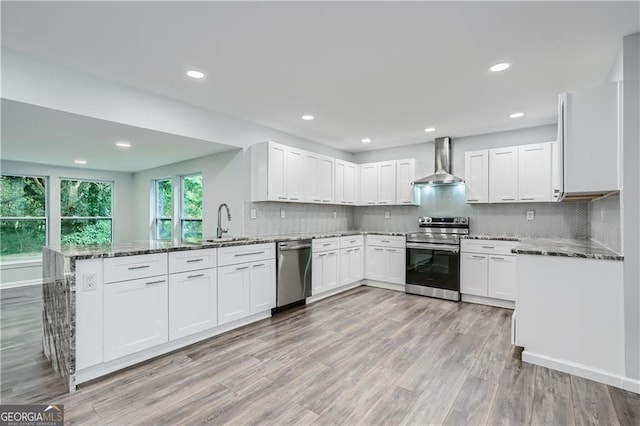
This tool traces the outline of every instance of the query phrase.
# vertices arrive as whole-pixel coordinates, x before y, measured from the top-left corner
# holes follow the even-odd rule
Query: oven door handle
[[[407,243],[406,246],[407,249],[415,249],[434,250],[450,252],[455,253],[459,253],[459,246],[455,245],[438,244],[420,243]]]

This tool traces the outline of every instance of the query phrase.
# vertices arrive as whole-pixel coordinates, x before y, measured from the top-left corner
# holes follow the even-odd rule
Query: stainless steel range
[[[406,254],[406,278],[405,293],[441,298],[456,301],[460,301],[460,237],[469,233],[469,219],[465,217],[421,217],[417,220],[421,231],[407,235]]]

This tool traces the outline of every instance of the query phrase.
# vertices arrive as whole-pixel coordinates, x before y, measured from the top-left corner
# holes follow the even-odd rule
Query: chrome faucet
[[[219,205],[218,210],[217,235],[217,238],[222,238],[223,234],[228,232],[228,227],[227,229],[223,229],[221,225],[221,212],[223,207],[227,210],[228,221],[231,221],[231,217],[229,209],[226,203],[223,203]]]

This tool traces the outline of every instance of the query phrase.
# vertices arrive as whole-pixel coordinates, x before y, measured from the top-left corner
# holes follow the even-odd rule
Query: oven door
[[[430,287],[458,292],[460,285],[460,270],[459,249],[459,245],[419,243],[407,243],[406,248],[406,283],[421,286]]]

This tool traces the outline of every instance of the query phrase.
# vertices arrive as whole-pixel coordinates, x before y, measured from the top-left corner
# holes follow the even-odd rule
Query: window
[[[112,239],[112,183],[82,180],[60,180],[61,223],[61,245],[110,243]]]
[[[180,199],[181,227],[181,236],[183,241],[198,240],[202,239],[202,174],[181,176],[181,195]]]
[[[161,179],[155,181],[155,212],[154,216],[155,238],[159,240],[170,240],[172,233],[172,184],[170,179]]]
[[[46,182],[44,177],[2,175],[0,183],[0,260],[8,260],[16,258],[40,256],[42,247],[47,244],[47,229]]]

